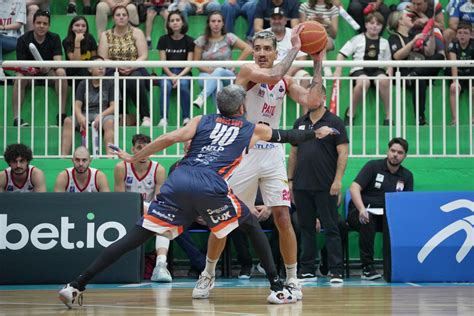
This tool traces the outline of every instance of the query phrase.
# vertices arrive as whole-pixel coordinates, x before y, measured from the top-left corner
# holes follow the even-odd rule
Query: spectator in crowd
[[[301,4],[299,10],[300,18],[300,22],[311,21],[316,21],[322,24],[325,28],[328,35],[328,40],[326,48],[327,51],[330,51],[334,49],[334,42],[337,35],[338,29],[339,12],[338,7],[334,5],[332,0],[310,0]]]
[[[195,40],[194,60],[201,60],[211,61],[220,60],[232,60],[232,53],[233,49],[239,49],[241,52],[237,60],[245,60],[251,54],[252,50],[249,45],[232,33],[227,33],[224,27],[224,21],[222,13],[218,11],[214,11],[208,16],[204,34]],[[203,89],[193,103],[196,107],[201,108],[208,96],[213,95],[214,103],[216,105],[215,98],[218,90],[231,82],[228,80],[208,79],[205,83],[203,79],[198,81],[199,85]],[[235,77],[234,70],[221,67],[215,68],[207,67],[199,67],[200,73],[199,78],[216,77]]]
[[[166,24],[167,34],[160,37],[157,47],[160,54],[160,61],[168,60],[172,61],[179,60],[193,60],[195,44],[193,38],[187,35],[188,25],[182,13],[178,10],[169,12]],[[183,126],[189,122],[190,114],[190,79],[178,78],[184,76],[191,75],[191,67],[180,68],[178,67],[171,68],[167,67],[163,67],[163,74],[169,77],[179,77],[177,78],[160,80],[160,114],[161,118],[158,127],[164,127],[168,124],[168,119],[171,90],[179,87],[180,98],[183,122]]]
[[[95,78],[91,80],[82,80],[79,84],[75,96],[74,108],[75,126],[81,133],[85,133],[89,126],[99,131],[101,127],[104,132],[104,144],[114,143],[114,85],[112,80],[100,80],[105,74],[105,69],[101,66],[89,68],[89,75]],[[61,155],[69,155],[72,147],[73,129],[73,118],[70,116],[65,119],[62,134]],[[104,59],[96,55],[92,60],[100,61]],[[107,153],[110,153],[110,148],[106,147]],[[102,88],[102,95],[100,94]]]
[[[61,172],[59,174],[56,179],[54,190],[56,192],[69,192],[73,193],[90,192],[110,192],[110,190],[106,175],[101,171],[95,168],[90,168],[91,159],[89,151],[85,146],[79,146],[74,151],[72,159],[73,167],[68,168]]]
[[[291,28],[286,27],[287,23],[287,19],[285,13],[281,7],[275,7],[270,19],[270,28],[268,29],[274,33],[277,40],[277,58],[275,63],[277,63],[284,59],[284,58],[291,49],[292,48],[291,39]],[[305,79],[303,84],[300,82],[298,83],[304,86],[308,86],[310,82],[311,78],[310,74],[307,71],[300,67],[291,67],[287,73],[290,76],[300,77]],[[297,56],[295,60],[306,60],[307,54],[300,51]]]
[[[474,26],[474,0],[458,0],[450,10],[448,10],[449,13],[448,28],[445,29],[443,36],[445,41],[445,45],[448,47],[451,42],[456,36],[458,28],[459,21],[465,21],[470,24]]]
[[[380,36],[384,22],[383,16],[378,12],[374,12],[365,16],[365,32],[355,36],[347,42],[338,53],[337,60],[342,60],[352,57],[354,61],[363,60],[377,60],[386,61],[391,60],[391,53],[388,41]],[[371,85],[378,86],[378,91],[384,103],[385,113],[384,125],[389,125],[391,104],[390,95],[390,81],[387,77],[392,75],[392,69],[353,67],[350,71],[350,76],[356,78],[353,93],[351,106],[352,110],[348,107],[345,113],[344,124],[348,126],[355,116],[357,106],[362,99],[363,93],[367,91]],[[335,77],[340,77],[342,71],[341,67],[337,67],[335,73]],[[377,77],[376,81],[367,77]]]
[[[15,50],[18,38],[23,34],[23,27],[26,23],[26,0],[5,0],[0,8],[0,82],[5,80],[5,76],[1,64],[3,61],[3,53],[7,53]]]
[[[151,160],[147,157],[139,161],[132,163],[125,162],[125,161],[117,163],[114,170],[114,192],[137,192],[143,195],[144,209],[145,215],[148,210],[149,205],[160,191],[161,186],[165,180],[166,174],[164,167],[157,162]],[[157,235],[155,241],[155,246],[157,257],[156,264],[151,277],[151,281],[162,282],[171,282],[172,278],[170,273],[167,268],[167,256],[169,245],[169,239],[162,236]],[[132,146],[131,151],[135,154],[151,142],[150,137],[142,134],[135,134],[132,139]]]
[[[376,231],[382,231],[383,227],[383,215],[374,215],[371,210],[379,208],[385,209],[385,193],[390,192],[413,191],[414,182],[412,173],[401,165],[408,153],[408,142],[402,138],[393,138],[388,144],[388,150],[386,159],[372,160],[366,163],[350,186],[351,201],[349,205],[348,217],[347,220],[351,228],[359,232],[359,242],[360,254],[362,265],[362,279],[369,280],[374,280],[381,277],[374,267],[374,240]]]
[[[341,196],[342,180],[347,163],[348,155],[348,139],[346,130],[342,121],[339,117],[329,111],[322,106],[314,110],[310,111],[295,121],[293,128],[301,130],[315,130],[322,126],[328,126],[339,131],[339,133],[322,139],[317,139],[305,142],[291,148],[288,163],[288,180],[290,189],[293,193],[301,236],[301,246],[299,279],[312,279],[316,278],[315,269],[316,249],[315,245],[316,229],[315,221],[318,217],[325,231],[329,268],[331,272],[330,283],[342,283],[344,266],[340,235],[338,227],[338,217],[337,204]]]
[[[27,16],[27,22],[25,31],[29,31],[33,29],[34,20],[34,16],[37,11],[40,10],[45,11],[49,10],[49,0],[26,0]]]
[[[451,125],[455,125],[458,124],[459,120],[457,113],[456,99],[459,99],[460,92],[472,90],[472,98],[473,112],[471,122],[474,125],[474,85],[470,87],[470,82],[467,78],[471,77],[472,78],[474,74],[472,67],[451,67],[451,75],[454,77],[466,77],[464,78],[454,78],[450,86],[450,97],[451,119]],[[456,40],[449,45],[449,60],[474,60],[474,40],[471,38],[472,34],[472,23],[465,21],[460,21],[457,28]],[[462,105],[460,101],[458,105]]]
[[[434,32],[431,32],[429,38],[419,50],[415,47],[416,40],[425,38],[422,34],[413,35],[411,32],[414,24],[413,19],[413,14],[405,10],[393,12],[390,16],[388,26],[393,33],[389,38],[389,44],[393,60],[444,60],[444,46],[437,46]],[[412,80],[407,80],[407,87],[412,91],[412,100],[414,108],[415,116],[418,120],[418,125],[426,125],[426,119],[425,114],[426,92],[429,81],[425,79],[418,79],[418,84]],[[440,68],[419,68],[400,68],[401,77],[436,76]],[[419,98],[417,100],[417,93]]]
[[[101,0],[97,3],[96,12],[96,20],[97,36],[101,39],[102,34],[106,29],[108,17],[110,14],[115,15],[114,13],[117,7],[122,7],[126,8],[127,14],[127,25],[129,21],[133,26],[138,26],[139,22],[138,11],[134,1],[128,0]],[[114,22],[116,22],[114,16]]]
[[[166,28],[166,23],[169,13],[167,9],[170,3],[170,0],[150,0],[143,3],[146,7],[145,33],[148,47],[150,50],[152,47],[152,43],[151,36],[153,27],[153,23],[156,16],[158,14],[164,18],[165,24],[165,30]]]
[[[23,34],[18,40],[16,48],[17,60],[36,60],[30,50],[29,45],[34,44],[43,60],[48,61],[54,60],[59,62],[62,58],[61,40],[56,33],[49,32],[50,24],[50,16],[48,12],[39,10],[35,13],[33,21],[34,23],[34,29]],[[60,96],[60,111],[57,115],[57,122],[58,126],[66,118],[66,107],[68,88],[68,83],[66,77],[66,71],[62,68],[41,68],[38,75],[45,76],[58,76],[65,79],[56,79],[48,81],[55,84],[56,93]],[[19,118],[21,107],[24,101],[26,87],[31,84],[31,79],[21,79],[22,75],[18,73],[19,79],[15,80],[13,92],[13,100],[12,104],[14,121],[12,125],[24,127],[30,125],[24,120]]]
[[[254,31],[259,32],[270,27],[270,18],[276,7],[280,7],[286,13],[286,17],[288,18],[286,26],[291,28],[295,26],[299,23],[299,10],[300,2],[297,0],[257,0],[259,1],[256,7],[254,23]]]
[[[29,164],[33,159],[33,155],[30,148],[23,144],[19,143],[20,144],[11,144],[7,146],[3,155],[6,162],[9,166],[4,171],[0,173],[0,192],[46,192],[45,177],[43,171]]]
[[[221,5],[218,0],[175,0],[169,7],[169,11],[173,11],[178,10],[182,12],[187,21],[189,15],[208,15],[212,12],[221,10]]]
[[[225,28],[227,32],[234,33],[235,21],[238,16],[242,16],[246,18],[248,25],[248,29],[246,33],[246,39],[250,42],[252,38],[254,33],[254,26],[253,24],[256,7],[258,0],[226,0],[222,6],[222,13],[224,18],[225,24]]]
[[[390,15],[390,10],[388,6],[384,4],[384,0],[350,0],[349,6],[347,11],[354,19],[360,26],[359,32],[362,33],[366,31],[365,27],[364,14],[364,9],[369,5],[373,6],[373,11],[377,11],[381,13],[384,18],[384,22],[388,21],[389,13]],[[384,23],[383,29],[386,27]]]
[[[67,13],[67,15],[76,15],[77,13],[76,6],[77,8],[77,1],[75,0],[68,0]],[[84,15],[88,15],[92,14],[91,4],[91,0],[82,0],[83,6],[83,13]]]
[[[444,24],[444,16],[442,4],[438,1],[432,0],[411,0],[411,3],[405,8],[416,14],[416,18],[414,22],[413,30],[416,33],[422,30],[429,18],[434,18],[434,26],[442,31],[445,29]]]
[[[105,60],[122,61],[144,61],[148,59],[148,49],[144,34],[140,29],[129,24],[129,16],[128,9],[123,6],[116,6],[113,10],[114,27],[101,34],[99,42],[98,52]],[[136,80],[126,80],[124,77],[126,89],[126,95],[135,103],[138,95],[139,104],[135,104],[141,120],[144,127],[149,127],[151,123],[148,98],[146,91],[146,80],[138,80],[139,84],[138,91]],[[125,67],[120,67],[118,70],[121,77],[148,75],[147,70],[143,68]],[[119,87],[123,87],[123,82],[121,79]],[[125,97],[121,100],[126,103]],[[124,108],[120,105],[120,109]]]
[[[97,55],[97,43],[94,37],[89,33],[89,25],[86,19],[82,16],[76,16],[71,19],[66,37],[62,43],[67,60],[81,61],[82,60],[90,60]],[[75,76],[88,76],[90,71],[86,68],[67,68],[66,73],[68,77]]]

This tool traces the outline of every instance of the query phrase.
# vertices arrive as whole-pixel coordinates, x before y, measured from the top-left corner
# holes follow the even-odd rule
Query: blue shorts
[[[183,230],[194,222],[197,216],[201,216],[206,222],[210,229],[218,238],[222,238],[238,227],[240,223],[250,215],[249,208],[232,193],[226,181],[214,171],[206,168],[183,166],[178,166],[161,187],[156,199],[151,203],[148,211],[138,224],[148,230],[172,239],[178,236]]]

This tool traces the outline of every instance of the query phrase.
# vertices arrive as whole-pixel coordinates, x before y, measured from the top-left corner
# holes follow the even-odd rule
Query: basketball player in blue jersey
[[[90,168],[91,159],[89,151],[85,146],[79,146],[74,151],[72,161],[74,166],[66,169],[57,176],[54,191],[57,192],[69,192],[73,193],[88,192],[110,192],[110,188],[105,174],[101,171],[95,168]]]
[[[12,144],[7,146],[3,156],[9,167],[2,172],[0,172],[0,192],[46,192],[45,177],[43,171],[29,164],[33,158],[32,152],[30,148],[23,144]]]
[[[239,226],[249,237],[266,271],[270,284],[271,292],[267,299],[269,303],[277,304],[294,303],[296,299],[289,289],[284,287],[277,275],[268,240],[260,228],[256,218],[250,213],[248,208],[231,191],[226,181],[239,163],[245,150],[260,140],[275,142],[286,142],[297,143],[317,137],[321,138],[336,132],[328,127],[322,127],[316,131],[286,130],[273,130],[268,125],[250,123],[244,118],[245,110],[244,102],[246,94],[243,88],[237,85],[230,85],[219,91],[217,98],[220,113],[195,117],[185,127],[161,136],[132,156],[116,147],[111,145],[120,158],[130,163],[139,161],[176,143],[191,140],[191,144],[187,154],[161,187],[160,192],[151,204],[147,213],[124,237],[104,250],[94,262],[73,281],[65,286],[59,293],[59,299],[70,308],[75,302],[81,303],[86,284],[97,274],[117,260],[125,253],[139,246],[156,234],[165,236],[171,239],[177,236],[200,215],[205,220],[214,236],[220,239],[225,239],[226,235]],[[208,249],[207,259],[216,262],[224,247]],[[207,282],[210,286],[206,289],[212,289],[215,278],[204,271],[198,282]],[[197,295],[193,292],[193,297],[205,298]]]
[[[325,96],[321,74],[322,62],[325,51],[312,56],[314,65],[312,81],[308,88],[304,88],[296,83],[292,77],[285,75],[300,50],[301,44],[299,36],[300,28],[293,28],[291,38],[292,47],[278,64],[274,65],[277,55],[277,41],[274,33],[270,31],[262,31],[255,34],[253,40],[253,54],[255,63],[243,64],[235,82],[245,88],[247,92],[245,103],[247,111],[247,119],[254,124],[261,123],[266,124],[274,129],[279,128],[283,109],[284,97],[288,95],[306,109],[313,109],[318,108],[324,104]],[[286,275],[286,283],[293,289],[293,293],[300,301],[303,296],[297,277],[297,246],[296,237],[291,223],[289,208],[291,201],[285,162],[285,153],[283,145],[260,141],[255,144],[243,158],[242,162],[229,180],[229,184],[236,196],[249,206],[254,202],[259,187],[265,205],[271,208],[275,224],[279,232],[279,241],[281,254],[285,265]],[[209,247],[219,247],[220,241],[210,235]]]

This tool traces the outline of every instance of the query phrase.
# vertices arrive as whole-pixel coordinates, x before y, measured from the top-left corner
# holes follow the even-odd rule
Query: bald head
[[[85,146],[78,146],[74,151],[72,160],[73,162],[75,171],[80,174],[84,173],[88,170],[90,163],[90,154],[88,150]]]

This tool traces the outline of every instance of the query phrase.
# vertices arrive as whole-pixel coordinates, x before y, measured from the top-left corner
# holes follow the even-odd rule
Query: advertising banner
[[[399,192],[399,193],[386,193],[386,216],[390,243],[391,261],[391,272],[387,279],[393,282],[474,282],[474,192]]]
[[[142,214],[142,202],[139,193],[0,193],[0,284],[28,284],[65,283],[72,280],[90,264],[103,249],[124,236],[129,229],[133,227]],[[142,249],[138,248],[126,254],[117,262],[94,279],[91,283],[117,283],[140,282],[142,277],[142,266],[143,256]]]

